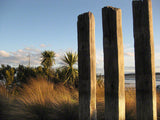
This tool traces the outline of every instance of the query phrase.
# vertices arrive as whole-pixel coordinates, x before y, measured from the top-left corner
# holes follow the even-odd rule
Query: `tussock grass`
[[[29,83],[30,84],[25,84],[23,85],[23,89],[20,90],[20,92],[19,96],[13,96],[15,97],[9,96],[9,95],[5,88],[1,87],[0,88],[0,120],[77,120],[78,118],[78,94],[77,90],[67,88],[62,85],[55,85],[52,83],[42,78],[37,78],[39,79],[31,79]]]
[[[136,120],[136,92],[135,88],[131,87],[127,87],[129,88],[126,88],[125,93],[125,104],[126,106],[125,105],[126,113],[126,120]]]
[[[18,102],[21,103],[22,106],[20,107],[22,113],[26,113],[28,115],[26,119],[35,120],[63,120],[61,119],[68,120],[75,120],[77,119],[78,107],[78,101],[77,103],[78,96],[78,92],[74,90],[70,90],[65,87],[62,85],[54,85],[54,84],[47,81],[44,79],[40,78],[36,80],[34,79],[31,80],[28,85],[24,85],[23,88],[20,93],[22,93],[21,94],[18,99]]]
[[[125,103],[126,107],[125,105],[126,109],[125,107],[126,111],[126,120],[136,120],[136,92],[135,88],[129,87],[125,89]],[[97,87],[97,112],[98,120],[104,120],[104,88]],[[158,120],[160,120],[160,91],[158,91],[157,94],[157,112]]]
[[[96,97],[97,105],[97,116],[98,120],[104,120],[105,119],[104,114],[105,107],[104,100],[104,87],[101,87],[97,86],[97,94],[96,92],[97,99]]]
[[[0,95],[4,97],[8,97],[9,95],[9,94],[4,85],[2,84],[0,84]]]
[[[0,119],[5,120],[7,120],[7,117],[6,116],[8,115],[9,107],[9,94],[4,85],[2,84],[0,84]]]
[[[23,89],[20,90],[20,92],[19,96],[11,96],[5,88],[4,86],[0,86],[0,120],[78,120],[78,91],[74,89],[69,89],[62,85],[56,85],[42,78],[37,78],[39,79],[31,79],[29,83],[30,84],[25,84],[23,85]],[[126,101],[125,99],[126,107],[126,120],[136,120],[136,97],[135,88],[126,88],[125,93]],[[104,87],[98,87],[97,85],[97,116],[98,120],[104,120]],[[160,92],[157,92],[157,110],[158,120],[160,120]]]
[[[7,112],[9,109],[9,103],[8,105],[9,102],[7,98],[1,95],[0,96],[0,119],[5,120],[7,120],[6,115],[7,117]]]
[[[160,120],[160,91],[157,91],[157,120]]]

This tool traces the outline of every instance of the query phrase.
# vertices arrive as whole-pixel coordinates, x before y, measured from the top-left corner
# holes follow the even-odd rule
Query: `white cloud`
[[[11,55],[9,53],[3,50],[0,50],[0,57],[9,57]]]
[[[97,50],[96,53],[96,64],[99,66],[103,66],[103,50]]]
[[[0,50],[0,64],[6,64],[10,65],[17,66],[20,64],[27,65],[29,64],[29,58],[30,60],[31,66],[39,66],[41,62],[41,52],[44,52],[39,49],[31,47],[27,47],[27,48],[16,50],[18,51],[7,52],[3,50]],[[63,64],[61,59],[63,55],[64,55],[66,51],[60,50],[59,49],[56,53],[55,51],[56,55],[55,60],[56,63],[57,64],[53,65],[59,67],[65,65]],[[30,59],[29,57],[30,55]]]
[[[24,51],[20,49],[17,51],[20,52],[20,53]]]
[[[155,52],[155,65],[156,67],[155,68],[156,72],[160,72],[160,52]]]
[[[134,47],[129,44],[125,45],[124,46],[124,56],[134,57]]]
[[[0,64],[7,64],[17,66],[20,64],[27,65],[29,64],[29,54],[30,56],[30,60],[31,66],[36,66],[40,65],[41,59],[41,52],[44,52],[39,49],[31,47],[27,47],[27,48],[16,50],[18,51],[7,52],[3,50],[0,50]],[[125,48],[124,51],[124,61],[125,73],[130,72],[134,72],[135,61],[134,58],[134,52],[132,48]],[[97,73],[102,73],[103,75],[104,69],[103,51],[102,49],[101,49],[97,50],[96,51],[96,63]],[[65,49],[67,50],[59,50],[55,51],[56,55],[55,59],[55,63],[54,67],[60,67],[64,65],[64,64],[61,59],[67,51],[74,51],[70,49]],[[156,52],[155,53],[155,64],[156,72],[158,72],[160,71],[160,67],[157,66],[160,66],[160,53]]]
[[[25,52],[30,52],[35,53],[40,52],[40,49],[29,47],[25,48],[24,49]]]
[[[104,62],[103,58],[104,60],[103,55],[103,50],[99,49],[97,50],[96,51],[96,72],[99,74],[104,74],[104,66],[103,68],[104,64],[103,60]]]
[[[129,56],[134,56],[134,53],[132,52],[124,52],[124,55]]]
[[[44,44],[41,44],[40,47],[43,48],[48,47]]]
[[[60,57],[60,54],[56,53],[55,55],[56,57]]]
[[[53,66],[57,67],[61,67],[65,65],[62,61],[62,57],[64,56],[66,52],[72,51],[73,50],[69,50],[67,49],[66,51],[62,50],[58,50],[56,53],[55,58],[55,63],[57,63]]]
[[[5,64],[14,65],[16,66],[20,64],[27,65],[29,64],[29,56],[30,54],[30,59],[31,65],[40,65],[40,55],[41,51],[39,49],[31,48],[27,47],[29,48],[20,49],[16,51],[10,52],[9,53],[5,51],[1,50],[0,51],[0,64]]]

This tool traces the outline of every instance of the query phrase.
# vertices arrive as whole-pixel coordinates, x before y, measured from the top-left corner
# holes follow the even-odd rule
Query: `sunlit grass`
[[[135,88],[131,87],[127,87],[129,88],[126,88],[125,93],[125,101],[126,107],[125,105],[126,109],[126,120],[136,120],[136,93]]]
[[[34,79],[30,80],[29,84],[24,84],[18,96],[10,96],[5,88],[6,87],[1,86],[0,89],[0,120],[53,120],[78,120],[78,90],[67,88],[65,86],[61,85],[54,84],[42,78],[37,78],[39,79]],[[126,120],[135,120],[136,118],[136,99],[135,88],[126,88],[125,96],[126,98],[125,103],[126,101]],[[104,87],[98,87],[97,85],[97,114],[98,120],[104,120]],[[157,92],[157,105],[158,119],[160,116],[160,92]]]
[[[135,112],[136,108],[136,103],[135,98],[136,100],[135,89],[133,88],[126,88],[125,93],[125,101],[126,107],[125,105],[126,109],[126,120],[135,120],[136,118],[136,110]],[[104,99],[104,88],[97,87],[97,112],[98,120],[104,120],[104,112],[105,108],[104,104],[105,106]]]
[[[97,85],[97,94],[96,92],[97,100],[96,98],[97,102],[97,116],[98,120],[104,120],[104,112],[105,108],[104,104],[105,106],[104,101],[104,87],[98,87]]]
[[[135,88],[131,87],[127,87],[129,88],[126,88],[125,93],[125,104],[126,106],[125,105],[126,109],[126,120],[136,120],[136,93]],[[97,112],[98,120],[104,120],[104,88],[102,88],[98,87],[97,90]],[[158,120],[160,120],[160,91],[158,92],[157,93],[157,114]]]
[[[160,91],[157,91],[157,118],[158,116],[157,120],[160,120]]]
[[[78,92],[75,90],[70,90],[65,87],[62,85],[54,85],[54,84],[49,82],[44,79],[40,79],[36,80],[31,80],[29,84],[30,85],[24,85],[22,90],[21,92],[21,96],[19,97],[19,101],[24,104],[25,108],[26,108],[25,111],[26,111],[31,115],[29,115],[31,120],[63,120],[61,119],[70,120],[75,120],[77,119],[78,109],[78,105],[77,101],[78,97]]]
[[[2,84],[0,84],[0,120],[2,119],[3,120],[7,120],[6,116],[8,115],[9,107],[9,94],[4,85]]]
[[[9,94],[4,85],[1,83],[0,86],[0,95],[4,97],[8,97],[9,95]]]
[[[4,105],[5,106],[0,106],[0,108],[3,112],[0,111],[1,112],[3,116],[0,116],[1,119],[5,120],[74,120],[78,119],[78,93],[76,90],[72,90],[68,89],[62,85],[55,85],[42,78],[38,78],[40,79],[31,79],[28,85],[23,85],[23,89],[21,89],[20,94],[19,96],[15,96],[15,99],[11,100],[7,102],[6,100],[0,99],[0,105]],[[3,109],[5,108],[9,108],[9,110],[7,114],[5,114],[6,110]],[[5,89],[1,90],[3,91],[2,94],[5,90]]]

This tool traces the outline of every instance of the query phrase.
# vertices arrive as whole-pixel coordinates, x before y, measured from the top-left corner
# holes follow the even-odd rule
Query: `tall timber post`
[[[96,59],[95,40],[95,24],[94,15],[90,12],[86,13],[85,13],[78,16],[78,24],[77,22],[78,30],[78,62],[79,80],[79,120],[97,120],[96,101]]]
[[[125,90],[124,71],[124,62],[123,43],[122,30],[122,26],[121,9],[117,8],[115,8],[108,6],[110,7],[104,7],[102,10],[102,14],[103,20],[102,18],[103,24],[103,40],[104,60],[104,66],[105,84],[105,120],[125,120]]]
[[[153,32],[152,13],[152,5],[151,0],[133,0],[132,4],[133,8],[134,37],[135,54],[135,58],[136,78],[136,98],[137,116],[137,120],[157,120],[157,116],[156,97],[156,89],[155,72],[154,53],[154,47]]]

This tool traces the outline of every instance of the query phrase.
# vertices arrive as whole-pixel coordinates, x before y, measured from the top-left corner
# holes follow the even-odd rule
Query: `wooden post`
[[[134,34],[135,54],[135,58],[136,78],[136,98],[137,106],[136,104],[137,110],[137,120],[157,120],[157,116],[156,97],[156,89],[155,72],[154,53],[154,49],[153,32],[152,13],[152,5],[151,0],[142,0],[144,1],[138,0],[140,1],[134,1],[132,2],[133,8],[133,16],[134,30]]]
[[[97,120],[96,103],[96,62],[95,37],[95,26],[94,15],[90,12],[89,12],[78,16],[78,61],[79,79],[79,120]]]
[[[125,90],[124,71],[124,62],[123,45],[122,28],[121,9],[110,7],[105,7],[102,9],[103,25],[103,39],[104,59],[104,65],[105,85],[105,120],[125,120]]]

